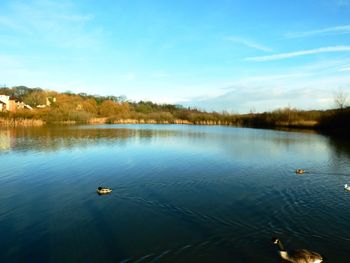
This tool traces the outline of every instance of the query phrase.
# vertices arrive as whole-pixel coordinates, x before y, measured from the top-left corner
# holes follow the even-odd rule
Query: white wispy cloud
[[[270,48],[255,42],[248,39],[243,38],[234,36],[229,36],[231,37],[227,37],[228,40],[234,43],[240,44],[245,46],[251,48],[259,50],[266,52],[273,52],[273,49]]]
[[[21,38],[21,42],[25,42],[29,43],[36,42],[43,44],[48,44],[55,47],[72,48],[94,48],[99,46],[103,33],[101,28],[92,27],[88,27],[87,24],[94,19],[93,15],[80,12],[75,9],[73,4],[67,1],[63,1],[59,2],[50,0],[38,0],[34,1],[11,1],[6,10],[0,10],[0,25],[4,33],[9,33]]]
[[[350,0],[335,0],[335,2],[338,6],[342,7],[346,6],[350,6]]]
[[[131,81],[136,79],[136,74],[132,72],[129,72],[120,76],[123,80]]]
[[[212,96],[194,97],[185,102],[180,103],[189,106],[195,106],[211,110],[221,111],[225,110],[233,112],[248,113],[253,107],[257,112],[270,111],[282,107],[290,106],[302,109],[325,109],[334,107],[334,91],[341,88],[348,93],[350,92],[350,77],[347,73],[350,69],[350,58],[345,58],[330,60],[325,58],[322,60],[310,63],[287,68],[280,68],[265,72],[257,71],[247,76],[235,77],[223,84],[221,88],[221,93]],[[344,71],[343,73],[338,71]]]
[[[28,33],[28,30],[26,26],[22,24],[17,21],[13,17],[2,15],[0,15],[0,27],[1,25],[2,29],[7,28],[11,30],[19,32],[23,32]]]
[[[157,70],[159,71],[155,71],[151,73],[150,77],[153,78],[164,78],[172,76],[168,73],[162,70]]]
[[[334,99],[333,95],[335,90],[342,86],[347,93],[350,89],[348,85],[350,77],[345,77],[328,77],[316,79],[301,78],[292,82],[287,81],[277,82],[273,81],[264,83],[241,83],[231,86],[225,93],[215,97],[204,99],[194,99],[182,104],[189,106],[195,106],[206,109],[220,111],[225,110],[231,112],[247,113],[253,108],[258,112],[270,111],[288,106],[295,107],[299,109],[325,109],[334,107]]]
[[[343,25],[339,26],[324,28],[316,30],[307,31],[299,32],[295,32],[287,33],[286,36],[288,38],[298,38],[314,36],[321,35],[340,34],[350,34],[350,25]]]
[[[332,46],[328,47],[325,47],[314,49],[297,51],[293,52],[282,53],[271,55],[266,56],[248,57],[243,60],[250,61],[254,61],[258,62],[269,61],[285,59],[302,56],[316,54],[322,53],[341,52],[350,52],[350,46]]]
[[[94,16],[90,14],[84,15],[78,15],[74,14],[72,15],[58,15],[57,18],[69,21],[80,22],[87,22],[92,20],[93,18],[94,20]]]

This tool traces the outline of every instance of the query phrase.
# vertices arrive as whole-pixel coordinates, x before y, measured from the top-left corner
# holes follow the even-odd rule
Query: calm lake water
[[[325,255],[333,263],[350,262],[350,192],[344,191],[343,185],[350,182],[350,143],[346,140],[336,140],[318,134],[228,127],[172,125],[105,125],[101,126],[85,126],[17,129],[0,129],[0,262],[236,262],[280,262],[275,247],[270,243],[273,236],[279,237],[287,248],[307,248]],[[113,188],[112,194],[104,196],[96,195],[96,188],[101,185]],[[301,167],[308,172],[297,176],[294,171]]]

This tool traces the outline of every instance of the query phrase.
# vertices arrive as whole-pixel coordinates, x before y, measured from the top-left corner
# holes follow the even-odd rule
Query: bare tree
[[[346,107],[347,101],[347,93],[342,89],[338,89],[334,94],[334,101],[337,108],[342,109]]]

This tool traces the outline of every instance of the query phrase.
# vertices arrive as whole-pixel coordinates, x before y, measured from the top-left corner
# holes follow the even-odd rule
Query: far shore
[[[66,125],[89,124],[174,124],[197,125],[223,125],[227,126],[230,125],[237,126],[228,122],[207,120],[192,122],[191,121],[178,119],[174,120],[167,120],[145,119],[117,119],[111,120],[108,118],[103,117],[101,118],[94,118],[90,119],[85,122],[75,121],[76,120],[60,121],[47,123],[43,120],[39,119],[27,119],[19,118],[21,119],[13,118],[0,118],[0,127],[37,127],[47,125],[55,124],[60,125]]]
[[[102,117],[100,118],[94,118],[90,119],[85,122],[75,121],[76,120],[60,121],[47,123],[43,120],[39,119],[19,118],[0,118],[0,127],[34,127],[47,125],[52,124],[74,125],[81,124],[175,124],[198,125],[212,125],[235,126],[240,126],[245,127],[245,126],[234,123],[227,121],[204,120],[200,121],[192,121],[179,119],[171,120],[142,119],[119,119],[119,118],[111,120],[110,118]],[[279,122],[273,126],[282,127],[305,128],[313,128],[320,124],[316,121],[295,121],[293,122]]]
[[[293,121],[289,122],[285,121],[276,122],[272,125],[271,123],[263,123],[259,122],[259,125],[247,125],[247,122],[239,121],[236,122],[207,120],[198,121],[180,120],[182,119],[168,120],[144,119],[133,119],[129,118],[125,119],[119,118],[113,118],[113,119],[104,117],[96,118],[92,118],[84,122],[72,120],[64,121],[59,121],[47,123],[43,120],[39,119],[13,118],[6,118],[0,117],[0,128],[19,128],[42,127],[54,125],[86,125],[119,124],[151,124],[155,125],[159,124],[180,125],[199,125],[226,126],[246,128],[274,129],[288,131],[315,132],[337,137],[349,137],[349,132],[348,127],[343,128],[336,126],[335,127],[329,126],[324,126],[318,121]]]
[[[83,93],[75,94],[67,92],[61,93],[37,88],[33,89],[23,86],[8,88],[0,88],[0,93],[3,98],[0,111],[0,127],[37,127],[48,125],[105,124],[174,124],[197,125],[219,125],[241,127],[277,129],[300,129],[320,131],[331,134],[350,134],[350,107],[347,107],[344,93],[336,103],[336,109],[320,110],[302,110],[290,107],[280,108],[272,111],[259,113],[253,112],[242,114],[224,111],[220,112],[203,110],[175,104],[157,104],[150,101],[142,101],[136,102],[128,101],[125,97],[90,95]]]
[[[142,119],[130,119],[132,118],[124,119],[118,118],[111,120],[110,118],[103,117],[99,118],[92,118],[85,122],[81,122],[72,120],[66,121],[60,121],[47,123],[43,120],[39,119],[11,118],[0,118],[0,127],[23,127],[41,127],[49,125],[79,125],[84,124],[88,125],[111,124],[158,124],[191,125],[208,125],[225,126],[244,127],[248,127],[252,128],[255,126],[245,126],[238,123],[233,123],[226,121],[215,121],[211,120],[193,121],[179,119],[171,120]],[[310,130],[317,130],[319,123],[316,121],[296,121],[292,122],[280,122],[276,123],[273,127],[269,126],[263,127],[266,128],[305,129]]]

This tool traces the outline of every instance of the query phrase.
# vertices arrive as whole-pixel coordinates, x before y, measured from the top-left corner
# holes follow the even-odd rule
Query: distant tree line
[[[236,121],[236,115],[232,114],[201,111],[197,109],[179,105],[167,104],[158,104],[148,101],[131,102],[124,96],[109,96],[91,95],[84,93],[80,93],[76,94],[69,91],[61,93],[37,88],[29,88],[25,86],[18,86],[10,88],[4,87],[0,89],[0,94],[7,95],[15,100],[22,101],[31,106],[35,110],[19,110],[14,113],[9,112],[5,113],[1,113],[2,117],[9,117],[14,118],[18,117],[25,118],[34,118],[43,119],[46,123],[51,123],[65,121],[86,122],[93,118],[106,118],[108,123],[120,119],[129,119],[142,120],[146,121],[151,120],[157,123],[174,123],[178,120],[182,120],[195,124],[234,124]]]
[[[70,122],[86,123],[95,118],[103,118],[106,123],[117,123],[123,120],[133,120],[141,122],[164,123],[175,123],[227,125],[268,128],[278,127],[315,128],[327,131],[348,132],[349,128],[350,108],[346,106],[346,94],[343,92],[338,92],[335,97],[335,102],[338,108],[324,111],[316,110],[305,111],[289,107],[275,110],[271,112],[240,114],[236,114],[225,112],[209,112],[180,105],[168,104],[159,104],[148,101],[131,102],[124,96],[107,96],[91,95],[84,93],[80,93],[76,94],[69,91],[61,93],[37,88],[29,88],[25,86],[17,86],[10,88],[6,87],[0,88],[0,94],[9,96],[13,99],[23,102],[31,106],[35,110],[28,110],[24,109],[13,112],[1,113],[0,117],[7,118],[21,118],[38,119],[42,120],[46,123]]]

